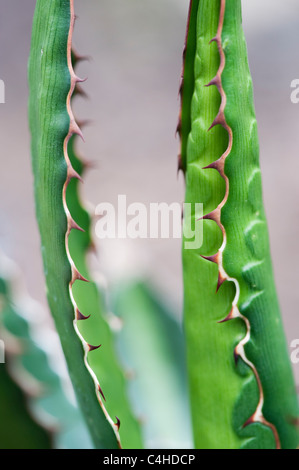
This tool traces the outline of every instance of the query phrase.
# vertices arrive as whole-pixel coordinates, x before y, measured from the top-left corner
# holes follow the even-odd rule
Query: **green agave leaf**
[[[136,413],[141,419],[146,448],[191,448],[192,442],[191,427],[188,396],[183,334],[181,326],[169,308],[155,292],[144,283],[140,281],[132,282],[125,281],[123,286],[119,287],[112,296],[111,309],[119,318],[121,326],[117,332],[119,354],[129,377],[130,394]]]
[[[72,63],[76,57],[71,49],[72,35],[75,18],[73,0],[54,0],[50,2],[39,0],[36,5],[29,65],[29,83],[30,89],[29,112],[32,141],[32,154],[37,218],[41,235],[42,249],[49,305],[58,331],[77,398],[96,448],[114,448],[120,446],[120,433],[123,447],[138,448],[142,446],[139,426],[131,412],[127,397],[124,375],[117,362],[112,336],[104,315],[104,307],[95,284],[91,280],[86,263],[86,255],[91,244],[89,216],[81,205],[78,195],[78,186],[84,166],[74,154],[74,135],[82,135],[71,108],[71,98],[80,80],[75,74]]]
[[[199,448],[296,448],[299,442],[298,431],[292,423],[298,414],[298,402],[276,295],[271,264],[268,235],[262,200],[261,179],[259,166],[257,130],[254,110],[251,79],[247,61],[246,46],[241,24],[241,0],[193,0],[190,5],[190,19],[187,37],[182,89],[182,104],[180,129],[182,140],[182,165],[186,178],[186,203],[203,203],[204,210],[203,227],[203,246],[195,250],[185,248],[185,238],[183,246],[184,284],[184,319],[187,341],[187,354],[195,445]]]

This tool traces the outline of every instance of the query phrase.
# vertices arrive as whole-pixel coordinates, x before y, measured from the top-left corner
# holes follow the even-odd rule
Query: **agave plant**
[[[197,250],[187,250],[183,239],[184,298],[184,319],[190,396],[195,448],[297,448],[299,439],[294,421],[298,415],[298,403],[273,278],[266,222],[262,200],[257,131],[253,102],[252,85],[247,60],[246,46],[241,25],[241,0],[191,0],[186,40],[181,88],[182,104],[178,130],[181,136],[181,149],[179,165],[186,177],[186,203],[203,203],[203,245]],[[75,73],[76,64],[81,58],[71,49],[75,17],[74,0],[37,0],[33,26],[29,71],[30,99],[29,112],[37,220],[39,226],[49,305],[58,331],[74,390],[95,448],[139,448],[143,446],[142,431],[129,397],[124,370],[116,352],[112,333],[108,324],[103,297],[92,280],[85,256],[92,247],[91,220],[79,197],[79,189],[86,164],[76,154],[75,140],[83,135],[72,109],[72,99],[82,81]],[[140,327],[134,336],[155,334]],[[134,355],[138,355],[133,336],[131,342]]]

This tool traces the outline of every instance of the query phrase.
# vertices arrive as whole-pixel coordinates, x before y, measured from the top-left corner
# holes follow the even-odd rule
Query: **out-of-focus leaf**
[[[187,388],[183,332],[181,326],[169,309],[159,296],[143,282],[134,282],[116,290],[112,296],[111,309],[118,319],[112,318],[110,323],[119,323],[119,330],[116,334],[119,354],[130,378],[129,385],[130,396],[135,408],[135,412],[142,422],[145,442],[147,448],[190,448],[192,444]]]

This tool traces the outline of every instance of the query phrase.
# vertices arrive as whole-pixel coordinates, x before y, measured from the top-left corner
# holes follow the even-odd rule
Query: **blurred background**
[[[90,60],[79,65],[79,76],[89,78],[82,86],[89,98],[76,98],[74,108],[78,119],[91,119],[90,125],[84,129],[85,143],[79,143],[80,153],[95,162],[97,167],[86,175],[81,195],[95,206],[102,202],[110,202],[116,205],[119,193],[127,195],[128,205],[132,202],[184,202],[184,186],[182,176],[177,177],[177,157],[179,142],[174,136],[179,108],[178,90],[181,67],[181,58],[189,0],[75,0],[77,18],[74,39],[74,44],[78,52],[90,56]],[[299,104],[293,104],[290,99],[292,79],[299,78],[299,51],[298,47],[299,5],[296,0],[251,0],[243,2],[243,22],[248,45],[249,61],[254,83],[256,111],[258,119],[265,204],[268,219],[276,280],[289,344],[293,338],[299,338],[298,307],[299,303],[298,274],[299,255],[297,248],[299,236],[299,187],[298,183],[299,163]],[[0,0],[0,77],[6,84],[6,104],[0,104],[1,166],[0,205],[0,245],[7,255],[16,261],[24,273],[30,294],[46,306],[44,283],[33,197],[33,180],[31,172],[30,143],[27,120],[27,63],[29,52],[32,20],[35,4],[34,0]],[[181,315],[182,299],[181,240],[97,240],[101,270],[109,286],[125,277],[146,278],[166,298],[177,315]],[[299,364],[293,367],[299,384]]]

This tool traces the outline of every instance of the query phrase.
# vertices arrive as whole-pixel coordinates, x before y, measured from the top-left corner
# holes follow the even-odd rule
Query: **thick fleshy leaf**
[[[187,249],[184,238],[183,246],[185,326],[190,389],[195,445],[200,448],[296,448],[298,444],[298,431],[293,423],[298,413],[298,403],[273,278],[266,221],[263,208],[257,132],[253,101],[252,85],[247,59],[246,45],[241,24],[241,0],[192,0],[190,6],[190,18],[186,44],[185,65],[181,90],[182,94],[181,128],[183,162],[181,166],[186,176],[186,202],[193,205],[193,220],[195,220],[194,203],[203,203],[203,243],[200,248]]]
[[[30,90],[29,109],[33,169],[35,184],[36,213],[41,236],[41,242],[49,305],[58,331],[76,396],[96,448],[116,448],[120,446],[119,419],[121,423],[122,442],[125,447],[141,447],[141,442],[138,424],[131,413],[126,395],[124,376],[116,361],[111,333],[103,315],[103,304],[95,285],[91,280],[85,260],[90,244],[89,217],[80,204],[78,194],[78,181],[81,181],[80,168],[76,170],[78,160],[73,154],[72,142],[74,135],[83,135],[72,113],[71,99],[80,80],[72,69],[77,56],[71,50],[75,17],[73,0],[54,0],[50,2],[38,0],[34,18],[29,70],[29,86]],[[84,165],[80,163],[81,171]]]

